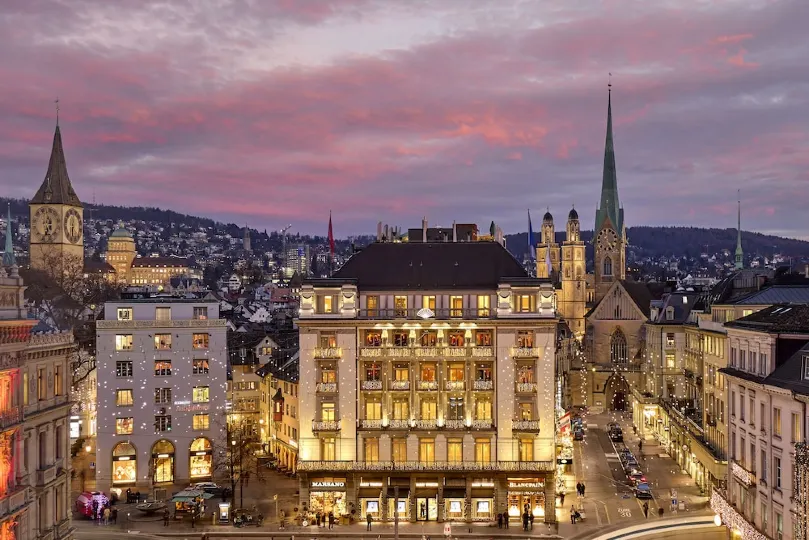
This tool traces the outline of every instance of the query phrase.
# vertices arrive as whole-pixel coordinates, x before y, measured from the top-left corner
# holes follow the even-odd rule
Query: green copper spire
[[[607,126],[600,205],[596,213],[595,232],[600,231],[607,217],[618,234],[622,234],[623,228],[623,211],[620,206],[618,194],[617,175],[613,137],[611,105],[611,82],[608,91],[608,103]]]
[[[9,203],[8,207],[6,232],[5,241],[5,250],[3,254],[2,261],[4,266],[12,266],[16,265],[16,261],[13,248],[12,235],[11,212]]]
[[[737,243],[735,253],[735,269],[739,270],[744,267],[743,260],[743,251],[741,241],[740,209],[740,191],[737,191],[737,201],[738,205],[737,216]]]

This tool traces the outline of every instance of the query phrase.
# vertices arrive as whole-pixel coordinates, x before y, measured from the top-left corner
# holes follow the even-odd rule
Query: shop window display
[[[206,438],[197,438],[190,444],[190,457],[189,461],[190,467],[190,478],[195,479],[204,479],[212,477],[212,446],[210,441]]]
[[[137,477],[137,463],[135,447],[131,444],[126,442],[120,442],[112,449],[112,483],[115,485],[120,485],[135,484]]]

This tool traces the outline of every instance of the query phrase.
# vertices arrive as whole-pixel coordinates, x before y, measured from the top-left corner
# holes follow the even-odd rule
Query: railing
[[[432,381],[419,380],[417,383],[417,390],[438,390],[438,381]]]
[[[95,322],[98,329],[121,329],[144,328],[197,328],[220,327],[226,326],[228,321],[225,319],[191,319],[189,320],[167,320],[163,321],[153,320],[135,320],[131,321],[101,320]]]
[[[731,471],[732,475],[745,485],[748,487],[754,486],[756,477],[755,474],[749,471],[741,464],[737,460],[733,459],[731,462]]]
[[[492,419],[476,419],[472,420],[471,427],[473,429],[494,429],[494,424]]]
[[[359,419],[360,428],[365,429],[381,429],[383,426],[383,421],[380,419]]]
[[[451,419],[449,420],[445,420],[444,427],[447,429],[466,429],[465,420]]]
[[[306,461],[300,460],[297,467],[298,471],[324,471],[347,472],[356,471],[360,472],[373,471],[411,471],[415,472],[448,471],[473,472],[477,471],[486,472],[551,472],[555,470],[555,461],[501,461],[481,462],[469,461],[457,462],[439,461],[431,462],[409,461],[398,462],[390,461],[377,461],[373,462],[361,461]]]
[[[489,380],[477,380],[473,382],[473,390],[485,391],[493,390],[493,381]]]
[[[540,349],[533,347],[511,347],[511,358],[538,358],[540,354]]]
[[[461,380],[462,381],[445,381],[445,391],[463,391],[465,388],[465,382]]]
[[[411,425],[411,421],[404,419],[393,419],[389,421],[388,427],[391,429],[409,429]]]
[[[21,423],[23,420],[23,416],[21,407],[17,406],[12,406],[1,412],[0,413],[0,428],[4,429],[13,425]]]
[[[394,380],[390,382],[389,389],[396,391],[405,391],[410,389],[410,380]]]
[[[460,309],[450,308],[428,309],[430,308],[403,308],[399,309],[395,308],[391,309],[364,309],[358,310],[358,318],[375,320],[380,319],[384,320],[389,319],[443,320],[456,319],[489,319],[494,318],[494,310],[486,308],[481,309],[473,308],[464,308]]]
[[[442,350],[437,347],[430,347],[432,346],[425,347],[422,346],[418,347],[414,347],[413,350],[416,357],[436,357],[440,355],[439,351]]]
[[[464,358],[468,357],[481,358],[495,357],[494,348],[487,346],[446,346],[448,345],[434,346],[407,345],[401,346],[383,345],[381,346],[364,346],[360,347],[359,354],[360,358],[381,358],[385,357],[400,358]]]
[[[516,385],[516,392],[521,393],[531,393],[536,392],[537,384],[532,382],[517,382]]]
[[[424,420],[415,420],[415,429],[424,430],[436,429],[438,426],[437,419],[426,419]]]
[[[317,347],[313,349],[313,357],[316,359],[338,359],[342,358],[342,349],[338,347]]]
[[[313,421],[312,426],[312,430],[316,432],[323,431],[340,431],[340,421]]]
[[[381,380],[366,380],[361,382],[361,390],[377,391],[382,390],[383,385]]]
[[[337,383],[335,382],[327,383],[325,382],[321,382],[316,384],[316,393],[336,393],[338,390]]]
[[[494,351],[493,347],[487,346],[477,346],[471,348],[471,357],[494,357]]]
[[[56,479],[57,468],[55,464],[54,464],[47,467],[37,470],[37,486],[41,487],[48,484]]]
[[[519,421],[514,421],[512,427],[513,431],[536,432],[540,430],[540,420],[521,420]]]

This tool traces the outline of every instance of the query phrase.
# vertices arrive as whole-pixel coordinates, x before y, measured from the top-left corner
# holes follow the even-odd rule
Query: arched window
[[[612,274],[612,263],[611,259],[608,255],[604,260],[603,263],[603,275],[607,276],[611,276]]]
[[[135,484],[137,479],[137,455],[135,447],[131,443],[125,442],[120,442],[112,448],[112,481],[113,485],[124,485]]]
[[[620,329],[616,329],[611,336],[610,345],[610,359],[613,364],[623,364],[627,363],[627,343],[625,335]]]
[[[212,477],[212,445],[209,439],[201,437],[192,441],[189,449],[190,453],[189,465],[190,469],[190,478],[197,480],[208,479]]]
[[[175,449],[173,444],[169,441],[164,439],[156,442],[152,448],[152,463],[153,469],[152,473],[153,477],[152,479],[153,483],[166,483],[174,481],[174,465]]]

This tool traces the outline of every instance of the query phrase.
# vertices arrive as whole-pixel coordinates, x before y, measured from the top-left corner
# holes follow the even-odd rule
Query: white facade
[[[108,492],[111,488],[146,491],[155,486],[183,485],[193,481],[204,481],[223,473],[225,464],[215,462],[226,440],[225,412],[227,381],[226,321],[219,318],[219,304],[214,300],[165,297],[115,301],[105,304],[105,320],[97,322],[98,416],[96,479],[97,489]]]

